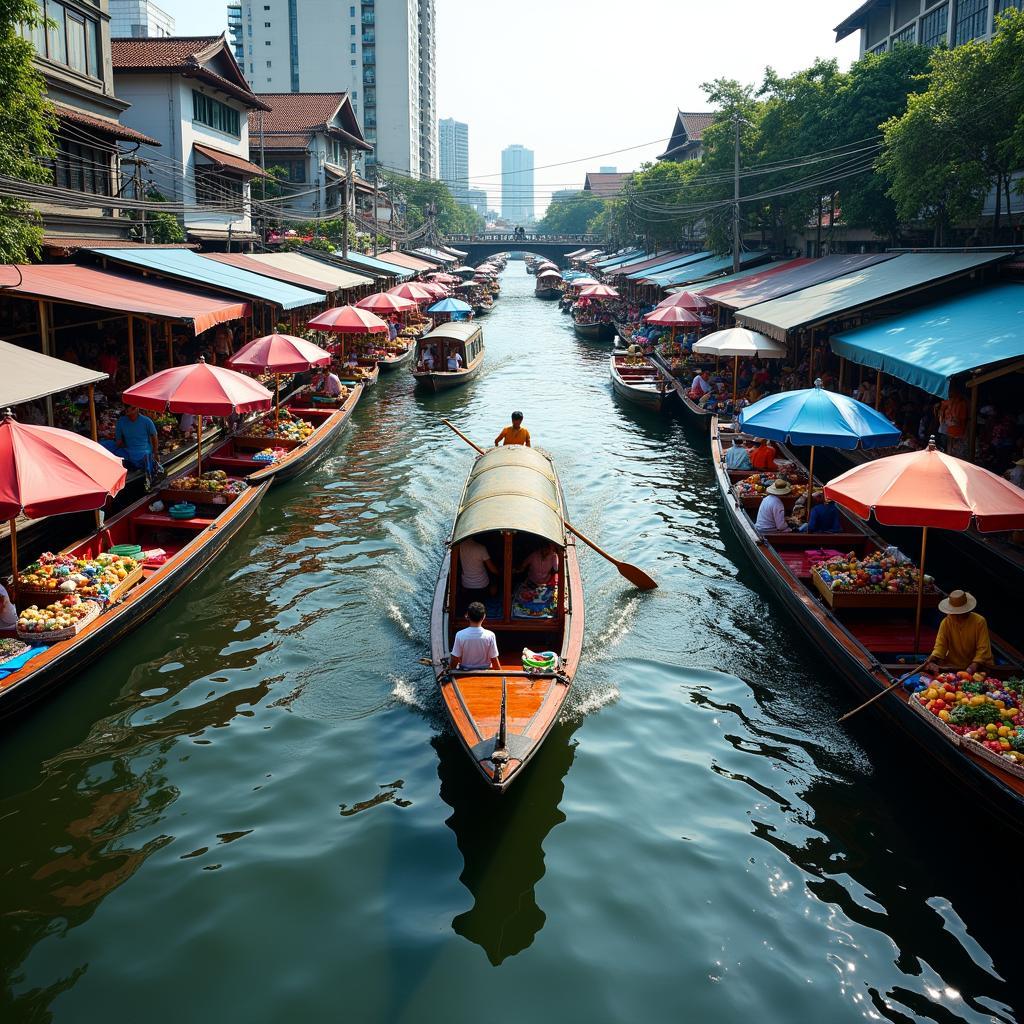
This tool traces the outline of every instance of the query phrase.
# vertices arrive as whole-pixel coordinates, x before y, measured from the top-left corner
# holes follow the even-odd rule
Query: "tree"
[[[563,234],[581,234],[587,232],[589,223],[602,212],[605,201],[591,192],[579,191],[573,195],[553,200],[549,205],[544,216],[538,224],[536,229],[539,233],[556,235]]]
[[[45,97],[45,83],[33,64],[34,52],[32,44],[23,34],[26,30],[43,25],[39,7],[34,0],[4,0],[0,5],[0,157],[0,167],[5,175],[27,182],[43,184],[52,182],[52,173],[45,163],[57,152],[54,137],[57,125],[50,105]],[[38,254],[42,233],[39,217],[25,201],[16,198],[0,197],[0,262],[9,263],[23,262]]]
[[[416,230],[426,222],[429,210],[433,208],[435,225],[439,233],[473,233],[484,228],[483,218],[471,207],[457,203],[447,186],[439,180],[419,180],[406,177],[390,172],[384,172],[391,197],[403,196],[406,204],[406,227],[410,230]]]
[[[186,239],[185,232],[177,217],[172,214],[164,212],[159,212],[145,215],[150,239],[154,243],[163,244],[183,243]],[[159,202],[166,201],[164,196],[151,188],[146,196],[150,201]]]

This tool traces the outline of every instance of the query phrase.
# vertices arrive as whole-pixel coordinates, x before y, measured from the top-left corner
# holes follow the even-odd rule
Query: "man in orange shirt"
[[[939,424],[938,429],[940,437],[944,440],[944,449],[947,453],[961,457],[965,454],[964,444],[968,415],[968,405],[961,392],[955,388],[951,388],[947,399],[940,404],[938,415]]]
[[[522,427],[523,415],[522,411],[514,411],[511,415],[512,424],[503,428],[493,442],[496,447],[503,443],[505,446],[514,445],[522,445],[530,447],[531,443],[529,431]]]
[[[754,469],[762,471],[770,471],[775,470],[776,466],[775,458],[776,454],[774,447],[768,439],[762,439],[758,447],[750,453],[750,460]]]

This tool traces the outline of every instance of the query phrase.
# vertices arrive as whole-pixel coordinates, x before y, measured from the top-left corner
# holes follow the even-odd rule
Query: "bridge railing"
[[[565,243],[590,244],[598,244],[602,241],[599,236],[585,233],[579,234],[556,235],[533,233],[517,234],[510,232],[484,232],[473,234],[451,234],[444,236],[447,242],[490,243],[498,242],[519,243],[530,242],[537,243],[550,243],[554,244]]]

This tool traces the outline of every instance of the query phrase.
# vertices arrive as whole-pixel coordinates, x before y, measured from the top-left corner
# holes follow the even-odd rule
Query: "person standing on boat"
[[[498,650],[495,633],[483,627],[486,615],[485,605],[475,600],[467,607],[467,615],[470,625],[457,632],[452,645],[450,668],[468,670],[490,668],[500,672],[501,666],[498,657]]]
[[[725,454],[725,459],[726,467],[731,470],[752,470],[753,466],[751,460],[749,451],[743,443],[741,437],[735,436],[732,440],[732,447],[727,450]]]
[[[162,470],[159,461],[158,434],[153,420],[149,417],[141,414],[137,407],[129,405],[117,421],[115,431],[116,454],[120,456],[129,468],[142,469],[149,478]]]
[[[977,602],[971,594],[961,590],[954,590],[948,597],[939,603],[939,609],[945,616],[939,628],[931,655],[920,671],[924,673],[934,673],[948,668],[973,674],[994,665],[989,630],[985,618],[974,612]]]
[[[494,441],[494,446],[522,445],[530,447],[531,443],[529,431],[522,426],[523,418],[523,413],[517,410],[511,413],[511,426],[504,427]]]
[[[461,354],[453,348],[449,353],[447,360],[447,368],[448,372],[459,372],[461,368],[462,360]]]
[[[792,492],[791,484],[782,479],[776,479],[767,489],[759,507],[755,523],[755,528],[759,533],[772,532],[790,532],[791,528],[787,520],[782,497]]]
[[[469,601],[484,601],[489,594],[492,575],[496,576],[498,571],[485,546],[473,538],[467,538],[458,545],[458,557],[463,595]]]

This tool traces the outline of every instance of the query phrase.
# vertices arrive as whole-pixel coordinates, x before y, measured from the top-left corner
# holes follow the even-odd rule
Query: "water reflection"
[[[465,864],[460,879],[474,899],[473,907],[452,919],[452,930],[482,948],[494,966],[530,947],[547,918],[537,903],[535,889],[545,872],[544,843],[552,829],[566,819],[559,807],[564,791],[564,781],[575,755],[575,743],[572,739],[576,724],[558,724],[553,729],[521,780],[500,797],[486,792],[457,739],[449,735],[438,736],[432,741],[437,751],[441,798],[453,809],[446,823],[454,833]]]

